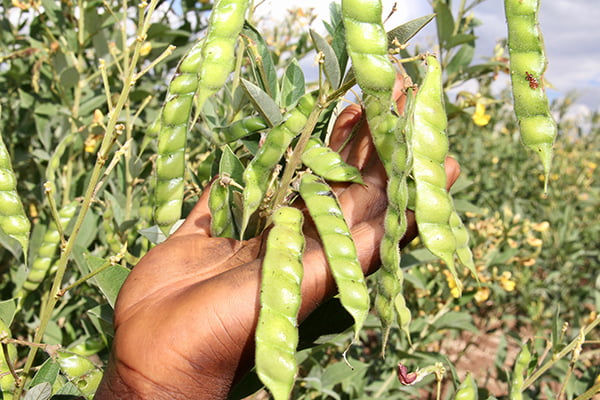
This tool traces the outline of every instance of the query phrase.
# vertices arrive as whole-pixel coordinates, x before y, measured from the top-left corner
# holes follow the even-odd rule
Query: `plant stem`
[[[67,241],[59,259],[56,274],[49,294],[47,304],[41,309],[40,324],[35,334],[33,342],[41,342],[57,302],[60,297],[58,296],[66,270],[67,264],[73,250],[74,245],[83,224],[84,219],[90,207],[97,184],[100,178],[109,153],[116,139],[116,127],[120,113],[129,97],[130,92],[135,83],[134,79],[135,67],[137,63],[142,42],[148,27],[150,18],[158,0],[152,0],[149,6],[143,23],[141,23],[131,61],[127,60],[126,77],[123,88],[114,109],[110,114],[110,118],[106,130],[86,191],[82,204],[71,235]],[[22,373],[23,381],[26,380],[33,364],[38,347],[31,347]],[[15,399],[19,399],[25,385],[20,385],[15,392]]]
[[[551,360],[546,363],[542,365],[530,376],[525,380],[522,386],[523,390],[531,385],[550,368],[555,365],[558,361],[564,357],[570,352],[576,348],[581,342],[580,335],[578,335],[574,340],[569,343],[566,347],[554,356]],[[595,320],[588,325],[582,328],[584,337],[586,335],[600,323],[600,315]]]
[[[301,156],[309,140],[313,130],[317,123],[322,112],[328,103],[324,100],[320,99],[315,106],[309,115],[306,123],[300,135],[300,137],[292,154],[285,167],[277,194],[274,200],[272,210],[276,209],[283,204],[287,190],[292,180],[294,173],[301,163]]]

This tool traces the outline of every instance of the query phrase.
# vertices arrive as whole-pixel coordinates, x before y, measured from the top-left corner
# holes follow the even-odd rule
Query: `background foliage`
[[[542,168],[536,158],[520,145],[508,91],[492,92],[492,82],[506,77],[507,58],[503,43],[490,50],[489,60],[474,60],[476,31],[486,29],[469,12],[479,2],[452,8],[449,0],[432,2],[438,37],[427,49],[411,43],[400,55],[406,58],[428,50],[438,53],[444,65],[451,153],[461,162],[462,176],[454,189],[457,206],[470,229],[480,282],[465,274],[465,294],[456,300],[439,263],[415,241],[405,253],[402,263],[407,272],[406,296],[413,311],[412,344],[394,328],[386,358],[382,359],[376,318],[369,319],[360,345],[351,349],[352,370],[339,360],[352,332],[319,337],[316,346],[302,351],[300,374],[293,399],[435,398],[438,384],[446,399],[469,370],[475,373],[481,396],[506,397],[516,350],[529,338],[540,365],[565,348],[583,326],[596,320],[600,302],[599,211],[600,117],[597,112],[574,120],[568,117],[575,95],[557,100],[551,105],[560,127],[548,196],[543,196]],[[60,362],[59,347],[84,355],[100,370],[107,360],[110,343],[112,306],[125,273],[149,249],[156,231],[151,229],[152,172],[156,151],[152,128],[177,61],[205,29],[210,2],[182,1],[175,11],[173,3],[161,2],[142,41],[135,40],[140,11],[136,4],[97,0],[70,2],[5,0],[2,5],[0,51],[0,128],[18,178],[18,189],[33,226],[27,266],[11,238],[0,234],[0,315],[17,341],[16,369],[23,368],[52,283],[52,272],[33,293],[20,291],[53,219],[52,212],[73,202],[81,206],[103,138],[112,121],[118,136],[105,162],[109,169],[102,176],[75,242],[61,287],[77,284],[65,292],[50,315],[41,350],[32,362],[37,374],[35,383],[50,382],[53,394],[90,395],[85,378],[70,375]],[[293,10],[283,22],[250,21],[260,28],[253,38],[278,76],[294,67],[313,69],[314,48],[306,26],[317,18],[307,10]],[[191,135],[186,208],[190,207],[212,174],[215,154],[207,153],[200,132],[214,126],[225,125],[247,112],[250,100],[232,87],[219,94],[208,107],[207,120],[197,125]],[[555,398],[561,389],[570,400],[599,385],[598,330],[589,334],[582,353],[570,364],[569,357],[557,360],[525,394],[531,398]],[[413,386],[402,386],[395,375],[399,361],[411,370],[441,363],[446,371],[437,385],[435,373]],[[405,65],[414,82],[420,82],[422,67],[417,62]],[[251,376],[238,387],[241,396],[258,389]],[[80,284],[78,280],[100,266],[104,271]],[[256,148],[257,136],[243,142],[249,149]],[[121,98],[124,102],[118,115],[112,115]],[[67,238],[72,232],[73,222],[64,227]],[[132,85],[133,71],[140,76]]]

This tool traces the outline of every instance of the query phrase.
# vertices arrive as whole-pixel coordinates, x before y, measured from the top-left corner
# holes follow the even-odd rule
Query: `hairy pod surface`
[[[38,251],[38,256],[34,260],[30,271],[22,287],[25,292],[30,292],[37,289],[46,276],[51,266],[56,259],[56,252],[61,239],[56,223],[53,220],[49,225],[47,230],[44,235]],[[61,208],[58,213],[60,226],[65,230],[73,218],[78,208],[78,202],[72,202]]]
[[[182,59],[178,66],[177,71],[169,86],[167,98],[161,112],[156,169],[155,220],[163,232],[168,235],[174,223],[180,218],[184,192],[185,150],[193,104],[200,113],[206,100],[223,87],[234,66],[234,51],[237,38],[242,28],[249,0],[220,0],[215,3],[209,22],[208,30],[205,38],[197,43]]]
[[[25,213],[21,199],[18,194],[17,189],[17,180],[11,162],[10,156],[6,147],[1,137],[0,139],[0,227],[5,234],[13,238],[19,242],[23,250],[25,262],[27,262],[27,254],[29,242],[30,226],[30,222]]]
[[[305,244],[302,228],[304,215],[298,209],[290,207],[282,207],[274,211],[272,217],[273,227],[269,233],[266,246],[266,251],[262,266],[261,293],[260,297],[261,307],[256,332],[256,364],[257,374],[276,400],[284,400],[289,398],[298,368],[295,356],[298,341],[297,316],[301,302],[301,284],[303,276],[302,258]]]
[[[356,340],[367,316],[370,306],[370,301],[364,275],[358,257],[356,248],[349,229],[346,223],[336,196],[328,185],[313,174],[304,174],[300,183],[299,192],[318,231],[330,269],[338,287],[341,303],[354,319],[355,340]]]
[[[360,172],[357,168],[345,163],[339,153],[324,145],[320,139],[314,137],[309,140],[305,149],[301,157],[303,164],[309,168],[317,175],[328,181],[345,182],[353,182],[363,184]]]
[[[457,276],[453,258],[457,248],[456,240],[450,224],[450,217],[453,210],[452,200],[446,189],[446,178],[444,162],[448,151],[448,140],[445,133],[447,122],[443,101],[442,84],[442,72],[438,59],[429,55],[426,59],[427,65],[427,71],[423,82],[415,98],[415,102],[410,137],[413,156],[413,167],[412,172],[415,183],[415,214],[419,232],[425,246],[435,255],[444,261],[452,275],[459,291],[463,288]]]
[[[519,125],[523,143],[537,153],[542,162],[546,177],[545,188],[547,188],[548,177],[551,166],[553,145],[557,134],[557,126],[550,112],[548,101],[543,85],[543,75],[546,69],[547,61],[545,54],[542,34],[539,26],[538,19],[540,0],[504,0],[506,18],[508,29],[508,43],[510,62],[510,70],[515,114]]]
[[[251,215],[257,210],[263,200],[268,187],[269,177],[289,146],[293,139],[299,134],[306,124],[309,115],[316,103],[316,99],[313,93],[307,93],[300,99],[296,108],[290,112],[284,123],[275,127],[269,131],[263,144],[244,172],[243,177],[244,182],[243,203],[242,234],[244,233]]]

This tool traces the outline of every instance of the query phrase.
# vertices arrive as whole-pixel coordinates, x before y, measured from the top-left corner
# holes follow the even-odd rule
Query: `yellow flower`
[[[152,45],[151,42],[144,42],[141,47],[140,50],[140,56],[145,57],[143,56],[147,56],[150,53],[152,49]]]
[[[84,143],[84,151],[88,153],[94,153],[98,144],[101,135],[90,134],[86,139]]]
[[[475,112],[472,117],[473,122],[477,125],[480,126],[484,126],[488,124],[491,118],[491,115],[485,113],[485,105],[481,103],[477,103],[476,105]]]
[[[510,292],[514,290],[516,286],[516,282],[515,281],[511,279],[512,275],[512,273],[508,271],[504,271],[500,277],[500,285],[505,291]]]
[[[547,221],[542,221],[544,222],[537,223],[533,223],[531,227],[532,227],[532,229],[538,232],[544,232],[548,230],[550,226],[549,222]]]
[[[535,247],[542,247],[543,243],[544,242],[540,239],[532,236],[528,236],[527,238],[527,242],[530,246]]]
[[[477,291],[474,296],[474,298],[477,304],[480,304],[488,300],[488,299],[490,295],[490,291],[489,287],[480,287]]]
[[[534,265],[535,265],[536,261],[535,258],[531,258],[524,260],[522,263],[523,266],[530,267]]]
[[[447,283],[450,290],[451,294],[454,298],[459,298],[461,295],[461,288],[458,287],[457,283],[450,272],[447,270],[443,270],[443,272],[446,277]]]

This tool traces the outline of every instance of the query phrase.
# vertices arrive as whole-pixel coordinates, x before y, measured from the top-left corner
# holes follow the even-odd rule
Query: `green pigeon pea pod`
[[[266,129],[269,127],[264,118],[257,116],[252,116],[243,118],[234,122],[230,126],[216,128],[213,132],[210,133],[210,140],[216,145],[221,145],[230,143],[247,136]]]
[[[412,173],[415,183],[415,215],[420,236],[425,246],[435,255],[444,261],[452,276],[460,293],[462,289],[462,285],[458,278],[454,262],[454,257],[457,246],[455,237],[449,223],[451,214],[454,208],[450,195],[446,189],[446,175],[444,163],[448,152],[448,140],[445,133],[447,122],[443,101],[442,84],[442,71],[438,60],[433,56],[428,56],[426,60],[427,64],[427,71],[423,82],[415,98],[415,103],[411,121],[410,138],[413,157]]]
[[[209,199],[208,203],[211,216],[210,232],[212,237],[225,237],[234,238],[235,234],[235,228],[233,216],[230,206],[230,188],[228,182],[230,178],[226,176],[223,176],[214,181],[210,188]]]
[[[56,259],[56,252],[61,240],[61,236],[56,224],[53,220],[49,225],[43,237],[42,242],[39,248],[37,257],[33,261],[31,268],[23,285],[19,297],[24,295],[37,289],[46,276],[51,266]],[[72,202],[61,208],[58,213],[60,226],[65,229],[73,218],[78,208],[78,202]]]
[[[513,370],[510,388],[509,399],[512,400],[523,400],[522,392],[525,388],[523,387],[524,381],[524,376],[527,371],[529,364],[531,360],[531,353],[529,347],[526,342],[522,347],[516,358],[515,363]]]
[[[354,327],[356,340],[367,316],[370,306],[370,300],[364,276],[358,257],[356,247],[341,210],[338,200],[330,187],[316,176],[312,174],[304,174],[301,179],[299,192],[318,231],[330,269],[338,287],[340,300],[345,309],[351,314],[355,322]]]
[[[382,5],[380,0],[342,0],[342,12],[347,50],[351,59],[356,81],[364,94],[363,101],[368,124],[372,135],[375,146],[389,176],[391,171],[390,164],[396,141],[395,135],[398,117],[392,112],[396,107],[392,94],[396,73],[388,55],[388,46],[387,35],[382,22]]]
[[[262,272],[260,301],[261,305],[255,337],[256,341],[255,361],[257,374],[272,394],[275,400],[289,399],[298,368],[295,355],[298,342],[298,328],[297,317],[301,302],[301,284],[303,276],[302,258],[305,244],[302,228],[303,220],[302,212],[293,207],[281,207],[272,214],[273,226],[268,235],[265,255],[262,265]]]
[[[0,135],[0,229],[7,235],[18,241],[22,247],[25,263],[27,262],[27,254],[29,242],[29,237],[31,224],[25,213],[21,199],[17,191],[17,180],[11,162],[10,155]]]
[[[4,352],[0,349],[0,392],[2,395],[3,400],[13,400],[13,393],[15,389],[15,381],[13,376],[10,371],[10,368],[5,357]],[[11,338],[11,333],[6,324],[0,318],[0,339]],[[11,344],[6,345],[8,355],[11,363],[14,363],[17,359],[17,351],[15,345]]]
[[[314,137],[309,139],[301,158],[303,164],[309,168],[317,175],[328,181],[343,182],[351,182],[363,184],[362,178],[358,169],[344,162],[339,153],[324,145],[320,139]]]
[[[454,400],[478,400],[478,389],[474,378],[471,373],[468,373],[463,381],[457,390],[455,395]]]
[[[56,359],[63,373],[78,389],[87,399],[92,399],[99,385],[103,375],[103,372],[91,362],[88,358],[66,350],[58,350]]]
[[[399,244],[407,229],[406,209],[408,204],[408,195],[407,176],[410,169],[411,159],[408,147],[402,132],[408,125],[399,121],[397,128],[398,132],[395,136],[397,141],[389,163],[388,183],[387,190],[388,205],[384,219],[384,234],[380,247],[380,255],[382,266],[379,273],[377,297],[374,304],[383,327],[383,342],[382,346],[384,355],[390,330],[397,316],[400,327],[410,340],[409,326],[411,319],[410,312],[403,297],[403,272],[400,266],[400,255]]]
[[[293,139],[299,134],[306,124],[309,115],[316,103],[316,96],[312,93],[306,93],[299,101],[296,108],[289,113],[284,123],[273,128],[267,134],[263,144],[259,149],[252,161],[248,165],[243,174],[244,187],[243,194],[243,212],[241,233],[243,236],[251,216],[259,207],[262,202],[268,188],[270,175],[283,156]]]
[[[403,276],[400,264],[399,242],[406,230],[405,210],[408,202],[407,175],[410,165],[410,160],[407,143],[403,137],[395,102],[393,98],[393,89],[396,77],[396,73],[388,55],[388,42],[382,19],[382,4],[380,0],[342,0],[343,23],[345,28],[347,48],[357,82],[364,94],[363,101],[367,120],[375,146],[388,176],[388,206],[384,222],[385,231],[380,250],[382,265],[378,282],[378,294],[374,303],[383,326],[384,350],[390,330],[398,314],[402,329],[409,335],[408,325],[410,321],[410,312],[407,308],[402,294]]]
[[[510,61],[510,70],[515,114],[520,128],[521,138],[524,144],[536,152],[541,159],[546,176],[545,189],[547,189],[548,177],[551,166],[553,145],[557,134],[557,126],[550,112],[548,101],[543,85],[543,75],[546,69],[547,61],[545,54],[542,34],[539,26],[538,19],[540,0],[505,0],[504,4],[508,30],[508,45]]]
[[[235,59],[234,52],[236,40],[242,28],[248,6],[248,0],[220,0],[215,3],[210,19],[206,37],[191,48],[178,65],[177,71],[169,86],[167,98],[161,112],[160,129],[158,144],[158,156],[156,162],[156,174],[157,178],[155,200],[156,204],[155,215],[156,222],[163,232],[168,235],[173,224],[180,218],[184,192],[185,150],[192,108],[194,101],[197,112],[201,110],[206,100],[223,87],[234,66]]]
[[[469,244],[469,234],[456,210],[453,209],[450,216],[449,223],[456,242],[456,254],[460,262],[467,267],[475,279],[478,279],[477,271],[473,260],[473,256]]]

